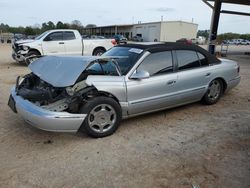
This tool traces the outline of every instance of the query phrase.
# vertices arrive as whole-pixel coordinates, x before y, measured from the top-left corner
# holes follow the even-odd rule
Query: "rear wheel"
[[[212,83],[210,83],[207,91],[203,98],[203,102],[206,104],[210,105],[215,104],[219,100],[223,93],[223,84],[221,80],[217,79],[214,80],[210,82]]]
[[[96,56],[101,56],[104,52],[105,54],[105,50],[101,48],[98,48],[94,50],[93,55]]]
[[[108,136],[114,133],[118,127],[121,120],[121,116],[122,114],[121,109],[119,105],[114,99],[107,97],[102,96],[98,96],[91,99],[83,106],[81,107],[80,112],[80,113],[87,114],[87,116],[84,121],[80,129],[81,130],[83,130],[89,135],[95,138]]]

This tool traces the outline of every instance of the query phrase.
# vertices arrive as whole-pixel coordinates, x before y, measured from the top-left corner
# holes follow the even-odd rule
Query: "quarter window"
[[[137,69],[138,70],[143,70],[149,72],[150,76],[156,75],[160,74],[173,72],[173,66],[172,55],[171,51],[166,51],[164,52],[160,52],[151,54],[145,58],[143,62],[141,63]]]
[[[200,63],[196,52],[195,51],[185,50],[177,50],[176,52],[178,64],[178,68],[179,70],[183,70],[187,69],[200,67]]]
[[[63,33],[63,39],[66,40],[71,40],[76,39],[75,34],[74,33],[70,31],[67,31]]]
[[[201,65],[202,66],[207,66],[209,64],[206,57],[202,54],[198,52],[198,54],[197,52]]]

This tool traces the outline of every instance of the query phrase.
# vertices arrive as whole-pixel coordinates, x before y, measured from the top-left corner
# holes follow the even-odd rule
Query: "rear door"
[[[206,60],[205,56],[200,53],[195,52],[197,51],[187,50],[176,50],[175,52],[177,61],[178,63],[178,81],[176,84],[176,88],[178,91],[179,99],[178,103],[182,104],[185,103],[196,101],[201,99],[204,94],[205,94],[208,83],[209,83],[212,72],[211,71],[212,67],[208,66],[208,62]]]
[[[47,35],[42,43],[43,54],[45,55],[49,55],[64,54],[66,53],[65,46],[63,39],[63,32],[59,31],[61,32],[53,32]]]
[[[176,89],[175,85],[177,81],[177,73],[174,72],[173,65],[172,51],[165,51],[161,52],[153,53],[147,56],[137,68],[136,71],[143,70],[149,72],[150,76],[149,78],[141,79],[140,80],[130,79],[127,82],[127,97],[129,108],[129,115],[139,114],[141,113],[153,111],[168,107],[174,104],[176,100]]]
[[[63,34],[63,39],[65,47],[66,54],[71,55],[82,55],[82,38],[77,38],[77,37],[73,31],[64,31]]]

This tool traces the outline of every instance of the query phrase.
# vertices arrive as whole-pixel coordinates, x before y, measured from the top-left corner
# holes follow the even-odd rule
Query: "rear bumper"
[[[235,87],[240,83],[241,77],[239,76],[227,82],[227,87],[226,91],[227,91]]]
[[[66,112],[55,112],[47,110],[35,105],[27,100],[24,99],[16,94],[14,87],[11,92],[11,96],[13,97],[15,105],[15,108],[18,114],[28,123],[37,128],[48,131],[59,132],[77,132],[84,120],[87,115],[85,114],[73,114]]]

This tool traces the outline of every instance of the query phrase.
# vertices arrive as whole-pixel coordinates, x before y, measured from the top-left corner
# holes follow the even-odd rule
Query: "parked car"
[[[16,83],[11,92],[8,104],[13,111],[21,115],[26,122],[38,128],[49,131],[64,132],[73,132],[85,130],[86,133],[94,137],[102,137],[110,135],[117,129],[122,119],[191,103],[201,100],[208,105],[215,104],[225,92],[236,86],[240,81],[239,66],[235,61],[223,59],[218,59],[199,46],[180,43],[162,43],[149,45],[135,44],[116,45],[101,56],[83,57],[48,56],[42,57],[29,65],[32,72],[26,75],[22,78],[18,77]]]
[[[183,38],[180,39],[175,41],[178,43],[191,44],[193,43],[191,39]]]
[[[122,35],[115,35],[111,38],[114,39],[115,39],[118,45],[119,44],[126,44],[127,42],[127,38]]]
[[[12,57],[18,62],[23,62],[26,58],[35,56],[48,55],[79,55],[77,56],[86,55],[100,55],[113,46],[110,39],[96,39],[92,40],[88,39],[82,39],[81,34],[76,30],[60,29],[58,30],[50,30],[43,33],[35,38],[35,40],[20,40],[15,42],[12,47],[13,48]]]
[[[140,36],[136,36],[138,35],[132,37],[132,41],[141,42],[143,42],[143,38]]]
[[[250,41],[248,40],[243,40],[239,43],[242,45],[250,45]]]

